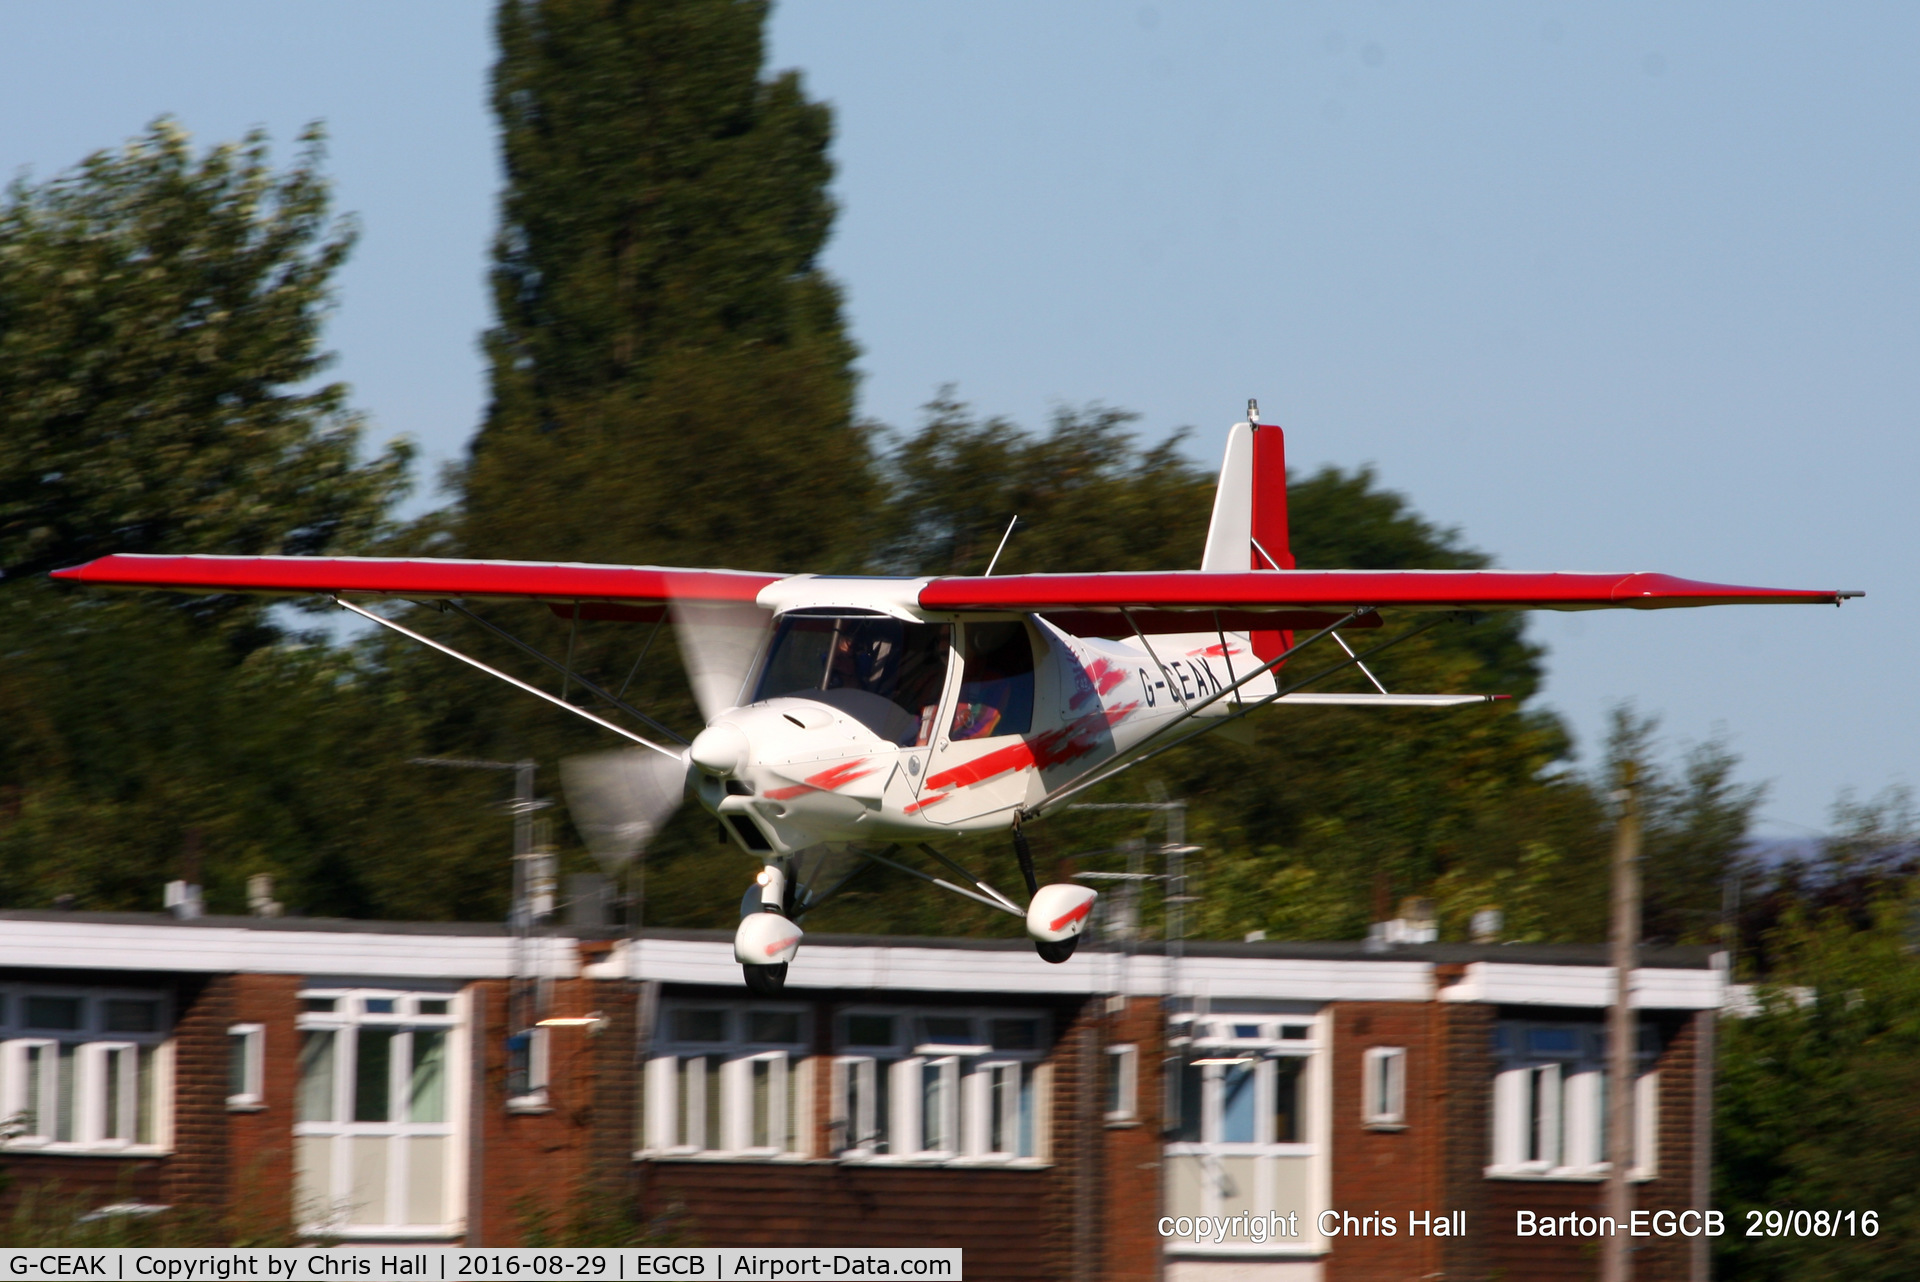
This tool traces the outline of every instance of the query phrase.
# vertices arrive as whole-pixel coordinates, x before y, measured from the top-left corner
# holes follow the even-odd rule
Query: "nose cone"
[[[690,756],[695,765],[710,775],[722,778],[736,776],[749,760],[750,744],[745,734],[735,726],[724,722],[709,727],[699,733],[690,746]]]

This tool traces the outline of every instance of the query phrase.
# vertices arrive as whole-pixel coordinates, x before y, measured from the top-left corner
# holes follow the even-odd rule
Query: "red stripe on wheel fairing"
[[[1068,924],[1086,917],[1089,913],[1094,901],[1090,899],[1052,922],[1049,928],[1052,931],[1058,931]]]

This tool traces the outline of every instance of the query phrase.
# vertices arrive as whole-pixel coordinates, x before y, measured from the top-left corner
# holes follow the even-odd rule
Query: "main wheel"
[[[768,997],[776,996],[783,990],[788,968],[787,962],[772,965],[742,964],[746,985],[751,993],[757,996]]]
[[[1048,963],[1057,964],[1066,962],[1075,952],[1079,937],[1075,935],[1059,941],[1035,941],[1034,946],[1039,956]]]

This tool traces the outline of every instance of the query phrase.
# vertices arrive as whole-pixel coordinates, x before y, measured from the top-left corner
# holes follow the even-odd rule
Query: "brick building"
[[[1024,942],[812,936],[779,1000],[749,998],[723,932],[650,931],[639,942],[564,933],[523,941],[493,926],[0,912],[0,1107],[12,1193],[50,1182],[94,1198],[198,1206],[259,1226],[291,1224],[347,1240],[511,1244],[625,1216],[706,1245],[961,1246],[972,1278],[1243,1280],[1596,1277],[1598,1244],[1567,1235],[1518,1235],[1515,1215],[1597,1216],[1603,1193],[1603,1016],[1612,978],[1599,947],[1192,943],[1181,956],[1088,949],[1064,966],[1041,965]],[[1725,988],[1704,951],[1650,952],[1633,985],[1641,1011],[1634,1170],[1638,1207],[1676,1212],[1707,1205],[1700,1136],[1712,1089],[1699,1054]],[[1685,1236],[1635,1238],[1638,1278],[1704,1276]],[[1216,1231],[1164,1237],[1202,1216]]]

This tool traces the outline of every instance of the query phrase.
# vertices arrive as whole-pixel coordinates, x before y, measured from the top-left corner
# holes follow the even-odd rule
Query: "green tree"
[[[332,276],[352,247],[353,228],[330,222],[319,126],[304,132],[302,157],[284,174],[271,169],[262,133],[194,155],[185,131],[164,118],[121,150],[96,152],[73,171],[38,186],[17,180],[0,209],[0,535],[0,567],[14,580],[111,552],[314,553],[358,545],[377,531],[405,481],[409,449],[399,442],[368,463],[357,457],[362,421],[347,409],[343,384],[311,385],[329,360],[318,343]]]
[[[856,567],[864,558],[863,510],[873,493],[867,436],[853,418],[853,347],[842,326],[839,290],[816,265],[832,221],[829,109],[805,98],[795,72],[761,80],[766,4],[760,0],[663,0],[643,5],[594,0],[509,0],[498,8],[494,94],[507,176],[493,278],[498,323],[487,339],[493,397],[460,483],[464,508],[458,539],[469,554],[803,570]]]
[[[285,634],[256,600],[165,597],[76,591],[47,582],[40,571],[106,553],[306,553],[360,550],[379,537],[404,482],[408,450],[399,443],[367,462],[357,457],[362,421],[347,408],[345,387],[312,381],[327,361],[318,344],[332,277],[351,246],[352,229],[330,221],[317,126],[290,170],[273,170],[262,135],[195,154],[183,130],[163,119],[119,151],[100,152],[50,182],[12,186],[0,218],[0,581],[0,895],[11,904],[41,905],[64,893],[91,907],[157,908],[160,883],[197,858],[220,907],[239,909],[247,872],[281,872],[291,903],[366,909],[377,897],[337,891],[323,869],[344,859],[357,779],[337,768],[360,749],[348,736],[357,678],[344,656]]]
[[[1772,971],[1755,992],[1756,1012],[1726,1021],[1718,1084],[1716,1205],[1729,1211],[1728,1235],[1716,1242],[1723,1275],[1762,1282],[1825,1275],[1890,1282],[1920,1274],[1920,1109],[1920,965],[1912,930],[1915,905],[1911,878],[1903,888],[1882,887],[1864,927],[1847,907],[1790,911],[1768,940]],[[1749,1211],[1855,1212],[1835,1233],[1817,1236],[1789,1231],[1748,1237]],[[1874,1213],[1877,1232],[1862,1232],[1860,1214]]]

